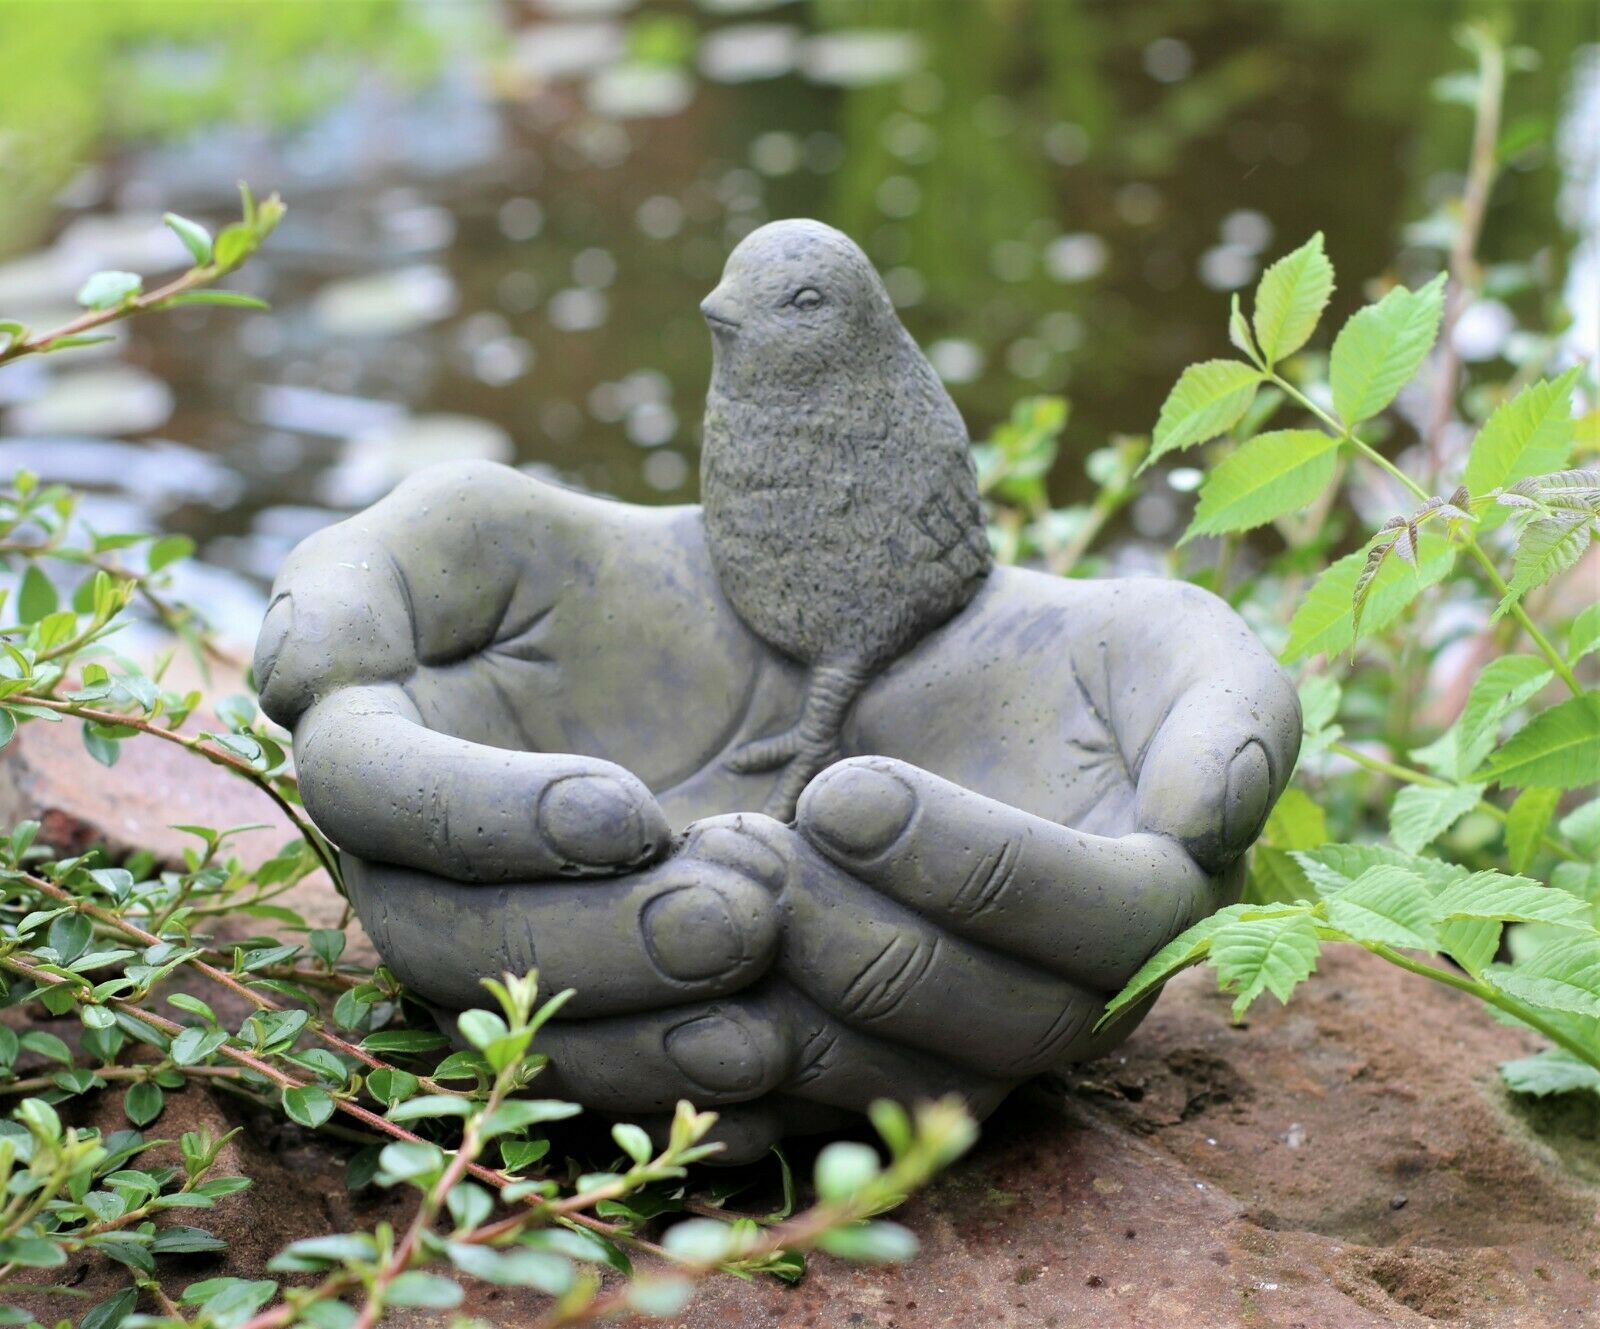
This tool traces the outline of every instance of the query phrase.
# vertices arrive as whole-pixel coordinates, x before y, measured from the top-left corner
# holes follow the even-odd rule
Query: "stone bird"
[[[874,673],[968,603],[992,567],[966,427],[931,365],[901,324],[879,276],[861,249],[844,234],[815,220],[784,220],[760,227],[733,249],[719,284],[700,306],[713,335],[713,370],[704,423],[701,484],[709,551],[721,586],[741,618],[758,636],[809,668],[802,711],[792,728],[738,747],[726,760],[740,773],[783,769],[765,811],[787,821],[808,781],[834,759],[849,710]]]

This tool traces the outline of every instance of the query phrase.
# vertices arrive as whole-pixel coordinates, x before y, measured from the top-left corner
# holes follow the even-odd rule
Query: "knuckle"
[[[1089,1029],[1097,1007],[1086,1000],[1073,999],[1064,1003],[1060,1012],[1020,1055],[998,1068],[1001,1074],[1026,1077],[1042,1073],[1068,1060]]]

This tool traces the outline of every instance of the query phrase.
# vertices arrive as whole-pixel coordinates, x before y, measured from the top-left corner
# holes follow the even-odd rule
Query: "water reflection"
[[[1,236],[54,235],[0,260],[0,310],[43,324],[65,314],[86,271],[115,266],[157,276],[181,260],[159,211],[222,217],[240,175],[289,199],[290,216],[241,284],[274,302],[272,316],[197,309],[142,322],[109,346],[0,374],[0,465],[25,454],[34,469],[97,486],[102,517],[135,527],[158,523],[196,535],[248,637],[250,598],[297,539],[441,456],[493,456],[640,502],[692,499],[708,348],[696,307],[733,242],[768,218],[806,213],[843,225],[868,248],[905,318],[980,435],[1020,394],[1065,391],[1075,406],[1059,476],[1064,498],[1085,453],[1114,432],[1142,432],[1179,366],[1220,351],[1217,293],[1247,286],[1270,255],[1322,228],[1344,280],[1336,317],[1391,260],[1402,225],[1450,193],[1468,129],[1464,112],[1429,97],[1431,77],[1462,63],[1444,35],[1443,5],[1183,3],[698,0],[696,4],[553,0],[533,4],[360,2],[320,32],[295,4],[253,6],[248,31],[117,28],[108,9],[102,55],[151,107],[138,140],[76,146],[71,171],[0,182]],[[1520,262],[1544,254],[1544,276],[1493,294],[1456,331],[1468,362],[1499,357],[1559,278],[1565,242],[1554,216],[1558,166],[1537,134],[1512,156],[1485,247]],[[1579,5],[1523,5],[1521,39],[1539,50],[1549,74],[1517,84],[1512,115],[1555,121],[1576,49],[1595,36]],[[1162,491],[1130,514],[1136,533],[1164,541],[1184,516],[1180,498]],[[1439,238],[1415,230],[1401,263],[1437,267]],[[1578,134],[1567,157],[1592,162],[1593,135]],[[1563,212],[1577,227],[1593,190]]]

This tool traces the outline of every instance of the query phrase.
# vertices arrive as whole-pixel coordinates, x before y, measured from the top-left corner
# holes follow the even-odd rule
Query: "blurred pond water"
[[[227,219],[238,177],[289,201],[289,218],[236,284],[272,301],[272,314],[197,309],[142,319],[105,347],[21,363],[0,375],[0,462],[91,487],[97,528],[183,530],[199,540],[203,562],[184,585],[237,641],[252,637],[265,585],[293,543],[436,459],[491,456],[638,502],[692,501],[709,347],[696,307],[738,237],[774,216],[818,215],[860,239],[980,438],[1020,395],[1063,392],[1073,404],[1056,497],[1078,493],[1082,456],[1114,434],[1147,432],[1171,378],[1189,360],[1224,353],[1225,293],[1251,285],[1263,263],[1321,228],[1342,278],[1335,318],[1362,300],[1364,280],[1436,270],[1471,114],[1437,79],[1467,64],[1449,30],[1477,7],[1466,3],[996,0],[681,0],[544,0],[539,4],[359,2],[320,30],[300,4],[235,6],[232,26],[184,21],[184,3],[71,6],[117,96],[82,109],[55,157],[5,157],[6,109],[0,112],[0,312],[44,327],[65,316],[85,274],[108,266],[159,276],[183,257],[158,215],[169,208],[216,224]],[[1557,208],[1600,136],[1578,130],[1564,171],[1556,136],[1579,70],[1595,85],[1594,7],[1555,0],[1518,6],[1518,37],[1541,70],[1515,82],[1507,123],[1507,177],[1490,212],[1484,250],[1505,264],[1495,294],[1461,324],[1465,358],[1491,361],[1546,324],[1567,268],[1578,212]],[[74,40],[60,6],[12,2],[0,40],[0,74],[36,79],[39,104],[95,80],[95,70],[39,58]],[[1134,507],[1133,532],[1156,543],[1174,536],[1187,505],[1181,476]]]

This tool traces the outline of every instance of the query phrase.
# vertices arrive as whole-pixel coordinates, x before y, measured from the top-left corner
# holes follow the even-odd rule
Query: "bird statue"
[[[931,365],[901,324],[878,274],[861,249],[843,233],[815,220],[776,221],[749,233],[730,254],[720,282],[700,306],[713,336],[713,370],[704,423],[701,480],[708,548],[720,585],[744,623],[763,640],[808,668],[802,711],[790,729],[737,747],[725,761],[738,773],[782,770],[764,811],[788,821],[806,784],[835,758],[847,714],[875,672],[964,607],[993,566],[964,422]]]

